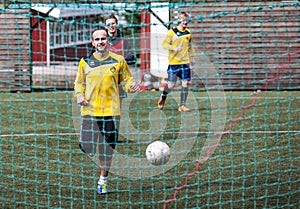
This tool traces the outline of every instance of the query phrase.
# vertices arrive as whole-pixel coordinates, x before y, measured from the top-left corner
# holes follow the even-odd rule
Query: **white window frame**
[[[74,27],[74,23],[71,23],[71,21],[64,21],[63,23],[55,22],[50,22],[50,41],[50,49],[62,48],[84,44],[90,43],[91,41],[91,34],[94,29],[93,24],[97,19],[97,17],[91,16],[89,17],[83,18],[83,20],[86,20],[84,25],[78,21],[75,24],[75,29]]]

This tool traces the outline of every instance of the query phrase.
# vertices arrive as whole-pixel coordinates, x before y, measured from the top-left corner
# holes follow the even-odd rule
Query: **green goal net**
[[[110,2],[98,1],[61,1],[56,3],[48,1],[3,1],[0,5],[0,102],[0,142],[1,208],[110,208],[114,209],[225,208],[300,208],[300,60],[300,1],[154,1],[147,3],[139,1]],[[107,178],[108,194],[102,195],[96,194],[101,164],[96,157],[82,152],[79,147],[82,118],[74,94],[74,84],[80,59],[92,52],[92,32],[101,27],[109,27],[105,18],[113,13],[118,19],[117,27],[129,45],[136,61],[128,64],[134,80],[139,83],[141,91],[128,95],[122,101],[119,137]],[[158,109],[157,104],[162,88],[166,84],[169,52],[162,47],[162,43],[170,29],[180,24],[179,17],[182,11],[189,13],[187,23],[192,35],[195,52],[195,62],[191,67],[191,79],[186,104],[192,110],[188,112],[177,111],[181,96],[181,83],[177,81],[174,89],[170,92],[163,111]],[[170,148],[170,159],[162,165],[153,165],[146,159],[146,148],[154,141],[164,141]]]

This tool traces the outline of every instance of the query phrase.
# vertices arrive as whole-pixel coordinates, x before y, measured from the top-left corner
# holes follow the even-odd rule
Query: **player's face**
[[[179,26],[183,29],[186,29],[188,24],[187,19],[186,21],[186,17],[182,16],[180,18],[180,22]]]
[[[96,49],[97,51],[102,53],[106,51],[107,49],[108,42],[107,35],[106,31],[104,30],[98,30],[93,33],[93,37],[92,44]]]
[[[112,19],[107,19],[105,23],[106,27],[106,28],[110,34],[114,34],[117,30],[117,24],[115,19],[111,18]]]

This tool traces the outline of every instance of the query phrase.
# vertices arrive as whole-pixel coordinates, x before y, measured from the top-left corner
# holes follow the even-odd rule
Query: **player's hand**
[[[191,66],[195,65],[195,61],[194,58],[190,58],[190,64]]]
[[[130,85],[131,92],[133,93],[141,90],[140,89],[140,88],[138,84],[134,82],[134,83]]]
[[[173,50],[176,52],[178,52],[182,51],[182,47],[177,47]]]
[[[87,106],[88,105],[88,101],[86,100],[84,96],[78,96],[77,99],[77,104],[84,105],[82,106]]]

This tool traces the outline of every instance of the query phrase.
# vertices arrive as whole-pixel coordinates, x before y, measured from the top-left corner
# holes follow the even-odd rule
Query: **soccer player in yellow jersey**
[[[194,53],[193,40],[191,32],[187,27],[188,23],[187,20],[189,17],[188,13],[182,11],[179,16],[179,25],[169,30],[165,39],[164,39],[162,44],[163,48],[169,51],[168,62],[168,82],[163,91],[159,99],[158,104],[158,109],[163,109],[168,94],[175,86],[177,79],[180,78],[182,87],[181,90],[181,101],[179,106],[178,111],[183,112],[187,112],[191,110],[186,107],[186,102],[188,94],[188,83],[191,79],[191,75],[190,64],[193,64],[194,60]]]
[[[127,92],[135,92],[139,90],[139,86],[134,81],[127,64],[123,56],[110,52],[108,46],[109,41],[108,39],[106,30],[103,28],[92,33],[92,44],[96,51],[90,56],[80,60],[74,88],[78,104],[82,105],[81,110],[81,114],[83,118],[81,128],[80,139],[80,147],[82,151],[91,155],[98,155],[101,167],[97,190],[97,194],[107,194],[107,178],[112,159],[112,157],[118,137],[118,130],[116,126],[118,116],[120,116],[120,106],[118,85],[123,84]]]

